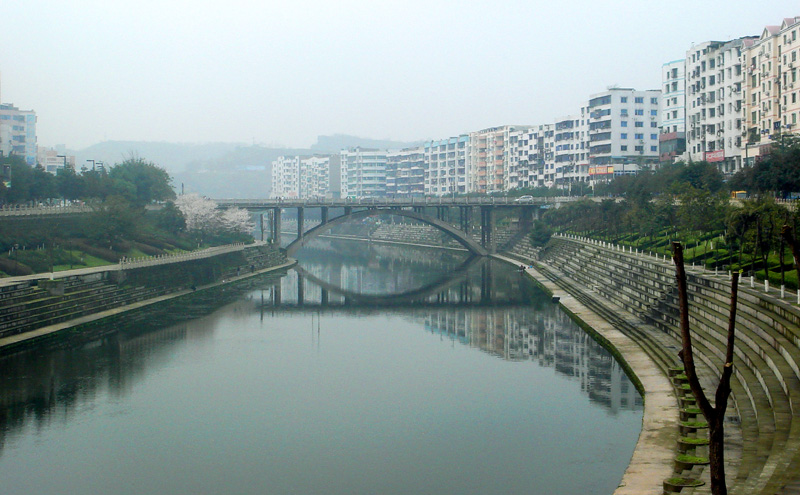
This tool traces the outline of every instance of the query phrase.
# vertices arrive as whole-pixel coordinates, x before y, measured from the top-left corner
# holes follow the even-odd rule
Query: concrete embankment
[[[680,363],[676,353],[680,348],[679,311],[674,269],[669,260],[632,252],[607,243],[567,237],[555,237],[544,250],[529,259],[515,252],[515,259],[527,259],[535,267],[529,271],[544,286],[560,297],[565,308],[603,336],[608,325],[635,343],[634,349],[608,339],[640,382],[645,394],[645,420],[639,443],[618,493],[662,493],[662,482],[669,478],[692,478],[707,482],[705,486],[693,489],[693,493],[709,493],[708,469],[674,461],[687,447],[681,436],[705,437],[705,431],[676,425],[678,413],[682,420],[691,419],[691,396],[687,396],[680,379],[667,380],[671,369]],[[729,493],[750,494],[800,493],[800,344],[800,313],[794,293],[785,297],[774,289],[765,291],[747,281],[740,281],[732,393],[726,417],[726,470]],[[704,388],[712,397],[723,365],[731,283],[728,275],[688,268],[689,313],[696,361]],[[672,455],[666,455],[669,439],[673,437]],[[694,455],[706,456],[705,447],[698,447]]]
[[[290,266],[296,262],[286,258],[285,252],[271,245],[258,243],[253,245],[225,246],[190,255],[143,260],[104,267],[58,272],[52,279],[47,275],[3,279],[0,285],[0,349],[7,351],[54,336],[66,330],[90,324],[131,311],[183,297],[187,295]]]

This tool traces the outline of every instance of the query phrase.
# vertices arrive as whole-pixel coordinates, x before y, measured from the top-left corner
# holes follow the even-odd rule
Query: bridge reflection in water
[[[554,303],[510,266],[483,258],[477,260],[454,254],[436,258],[407,250],[377,245],[361,259],[344,263],[324,247],[305,252],[301,268],[284,274],[260,276],[240,284],[197,295],[179,306],[165,306],[153,312],[136,314],[87,336],[65,338],[48,347],[0,357],[0,453],[7,442],[33,425],[38,428],[76,418],[99,395],[108,394],[120,398],[132,394],[137,384],[148,376],[148,369],[170,359],[173,354],[195,342],[213,340],[217,321],[259,316],[266,328],[272,315],[315,314],[314,345],[324,344],[326,315],[361,315],[390,313],[420,324],[433,337],[490,354],[504,360],[529,360],[580,383],[580,387],[593,403],[611,415],[623,410],[640,411],[642,399],[612,356],[568,318]],[[409,286],[410,272],[423,270],[427,275],[416,287]],[[377,287],[395,292],[379,294]]]
[[[582,391],[595,403],[614,413],[621,410],[642,410],[642,398],[625,375],[621,367],[605,349],[572,321],[546,294],[538,289],[514,267],[483,257],[469,257],[460,261],[456,255],[450,261],[453,267],[427,283],[412,289],[404,289],[404,272],[392,263],[384,266],[374,260],[382,255],[395,259],[403,256],[396,247],[373,246],[374,257],[368,268],[331,263],[326,250],[306,251],[306,259],[279,281],[260,291],[253,308],[265,318],[275,314],[318,314],[324,322],[324,315],[391,313],[422,323],[427,331],[453,343],[465,345],[507,360],[531,360],[543,367],[551,367],[557,373],[580,381]],[[414,250],[404,267],[427,267],[430,272],[436,264]],[[379,294],[369,291],[376,287],[394,287],[396,292]]]

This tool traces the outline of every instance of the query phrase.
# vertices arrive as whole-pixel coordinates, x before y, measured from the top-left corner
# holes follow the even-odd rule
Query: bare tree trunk
[[[729,320],[727,335],[726,358],[721,377],[715,395],[715,407],[711,405],[700,384],[694,363],[689,322],[689,313],[686,272],[684,268],[683,249],[680,243],[673,242],[673,258],[675,263],[679,297],[682,349],[679,354],[684,364],[684,368],[693,394],[701,411],[709,424],[709,454],[711,482],[711,492],[715,495],[727,495],[724,464],[724,418],[730,391],[730,380],[732,371],[735,336],[735,322],[738,293],[739,273],[733,271]]]
[[[795,267],[799,277],[800,275],[800,251],[795,240],[794,233],[793,229],[789,225],[785,225],[782,227],[781,234],[782,238],[790,248],[793,256]]]

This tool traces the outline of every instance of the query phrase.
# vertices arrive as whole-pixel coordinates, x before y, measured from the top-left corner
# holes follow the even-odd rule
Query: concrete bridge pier
[[[320,208],[321,225],[322,224],[328,223],[329,209],[327,206],[324,206]]]
[[[271,237],[274,243],[280,243],[281,225],[281,218],[282,210],[279,206],[271,209],[272,214]]]
[[[460,229],[469,235],[471,222],[472,212],[472,206],[460,206],[459,209]]]
[[[494,208],[487,206],[481,206],[481,246],[490,253],[496,253],[496,248],[494,243],[493,232],[495,224],[495,212]]]
[[[304,226],[304,207],[297,207],[297,238],[302,240],[305,231]]]

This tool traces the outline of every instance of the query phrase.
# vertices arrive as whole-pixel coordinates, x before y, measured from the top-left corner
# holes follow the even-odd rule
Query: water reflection
[[[609,493],[618,482],[639,431],[641,398],[614,359],[512,267],[487,260],[472,260],[455,251],[436,261],[436,252],[384,247],[332,250],[324,246],[301,253],[301,270],[260,277],[111,322],[23,352],[0,356],[0,475],[4,476],[4,493],[25,493],[38,470],[54,463],[79,474],[75,479],[37,478],[36,492],[57,492],[67,480],[75,493],[219,492],[256,493],[556,493],[567,481],[547,463],[559,458],[571,473],[578,462],[586,478],[576,483],[573,493]],[[76,479],[99,480],[112,471],[118,476],[116,485],[88,486]],[[151,485],[140,485],[142,472],[154,473]],[[64,450],[76,453],[74,460],[62,460]],[[111,455],[123,448],[122,463]],[[100,477],[83,472],[93,465]],[[603,425],[590,430],[581,425]]]

